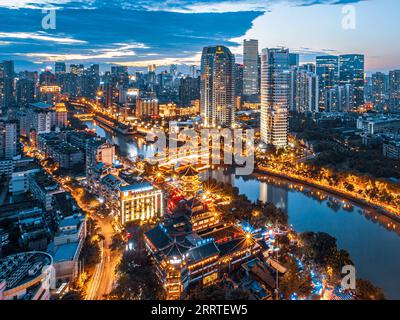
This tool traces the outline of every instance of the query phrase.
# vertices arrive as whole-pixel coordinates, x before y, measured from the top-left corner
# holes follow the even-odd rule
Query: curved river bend
[[[387,219],[379,223],[364,213],[364,208],[354,204],[351,210],[345,209],[340,199],[334,196],[329,196],[323,201],[321,197],[326,196],[322,191],[318,196],[318,190],[305,187],[293,188],[293,184],[285,180],[265,176],[260,179],[256,177],[238,177],[226,170],[219,169],[203,173],[204,178],[211,177],[223,182],[228,182],[235,186],[252,201],[258,200],[271,202],[288,213],[290,223],[296,231],[301,232],[309,231],[318,232],[326,232],[337,239],[338,247],[348,251],[357,268],[357,277],[365,278],[382,288],[389,299],[400,299],[400,224],[393,224]],[[139,154],[146,157],[151,156],[153,152],[152,147],[127,137],[113,135],[91,122],[87,122],[88,128],[95,129],[98,135],[106,138],[112,142],[119,145],[119,150],[123,156],[135,156]],[[338,205],[331,205],[335,200],[339,201]]]

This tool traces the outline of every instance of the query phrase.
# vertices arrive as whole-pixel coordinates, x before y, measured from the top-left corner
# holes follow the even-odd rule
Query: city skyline
[[[159,1],[122,1],[110,3],[109,1],[91,1],[85,4],[80,1],[57,1],[56,30],[43,30],[41,24],[44,15],[40,9],[50,7],[54,1],[50,0],[24,1],[4,1],[0,2],[0,11],[4,18],[0,26],[0,60],[12,59],[16,61],[16,70],[31,69],[41,69],[57,60],[64,60],[68,63],[82,62],[86,64],[99,63],[104,70],[110,64],[121,64],[137,68],[145,67],[149,64],[164,66],[174,63],[182,65],[200,64],[201,49],[208,45],[225,45],[237,56],[239,63],[242,58],[242,39],[259,39],[259,48],[288,47],[292,52],[299,53],[302,62],[314,61],[316,55],[331,54],[351,54],[361,53],[366,55],[366,72],[386,71],[400,67],[399,55],[400,46],[393,41],[396,28],[395,10],[384,10],[390,7],[398,7],[398,3],[392,0],[340,1],[311,1],[301,0],[292,2],[280,1],[254,1],[243,3],[236,1],[183,1],[163,4]],[[342,7],[351,3],[355,9],[356,25],[354,30],[347,30],[342,27],[343,14]],[[371,18],[378,22],[370,25]],[[284,21],[291,21],[290,26]],[[116,24],[115,16],[119,17]]]

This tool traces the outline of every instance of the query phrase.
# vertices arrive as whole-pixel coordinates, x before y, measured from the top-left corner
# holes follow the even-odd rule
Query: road
[[[102,241],[101,254],[101,262],[96,266],[94,274],[88,286],[86,300],[103,300],[112,290],[115,277],[115,269],[118,263],[117,254],[112,252],[110,248],[112,241],[112,237],[114,233],[110,218],[101,218],[95,215],[94,217],[98,225],[101,229],[101,232],[104,237],[104,241]]]

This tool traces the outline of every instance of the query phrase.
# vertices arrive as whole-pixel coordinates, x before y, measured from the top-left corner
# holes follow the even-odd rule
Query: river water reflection
[[[334,197],[303,186],[296,188],[289,181],[270,177],[265,181],[256,177],[237,177],[232,173],[226,170],[219,169],[206,173],[204,177],[211,177],[223,182],[230,183],[238,188],[241,194],[245,194],[251,201],[271,202],[289,214],[289,223],[298,232],[312,231],[317,232],[325,232],[337,238],[339,248],[348,250],[357,269],[357,277],[368,279],[378,286],[384,289],[386,296],[391,299],[400,299],[400,224],[391,224],[389,229],[387,223],[388,219],[383,219],[384,223],[378,223],[365,214],[362,207],[352,204],[350,209],[344,207],[340,200]]]
[[[270,178],[266,181],[261,181],[256,177],[237,177],[227,170],[219,169],[202,174],[204,178],[211,177],[224,182],[230,183],[235,186],[252,201],[271,202],[289,214],[289,223],[299,232],[307,231],[325,232],[337,238],[339,248],[347,250],[350,254],[357,268],[357,277],[368,279],[384,290],[387,297],[391,299],[400,299],[400,224],[388,227],[385,218],[382,223],[378,223],[364,213],[364,208],[353,204],[351,210],[344,208],[341,202],[335,205],[336,198],[328,196],[325,200],[322,191],[318,196],[318,191],[307,188],[295,188],[288,182],[282,179]],[[154,153],[153,146],[127,137],[113,135],[93,123],[89,122],[88,127],[96,130],[97,134],[118,145],[122,156],[135,156],[139,154],[145,157],[151,157]]]

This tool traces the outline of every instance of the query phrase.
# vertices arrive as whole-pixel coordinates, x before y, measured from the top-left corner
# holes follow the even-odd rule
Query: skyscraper
[[[200,87],[200,79],[198,78],[187,77],[185,78],[180,79],[179,94],[179,100],[181,105],[184,106],[190,106],[193,100],[197,100],[201,97],[199,97]]]
[[[349,83],[343,86],[337,85],[333,88],[329,90],[325,93],[325,111],[330,112],[348,112],[352,110],[353,100],[353,88]]]
[[[16,84],[16,97],[18,106],[26,106],[30,103],[34,102],[35,98],[35,85],[34,81],[27,79],[19,79]]]
[[[241,100],[243,96],[243,81],[244,65],[240,64],[235,64],[235,96],[236,104],[235,104],[237,108],[240,107],[241,103]]]
[[[243,75],[243,94],[249,97],[254,96],[259,94],[259,84],[258,77],[259,63],[258,44],[258,40],[244,40],[243,47],[243,62],[244,66]]]
[[[319,106],[321,110],[327,110],[325,103],[327,92],[332,89],[338,84],[339,76],[339,59],[337,56],[333,56],[327,55],[329,56],[318,56],[316,59],[316,72],[319,79]]]
[[[16,156],[19,155],[20,151],[19,138],[20,138],[19,133],[19,122],[15,120],[9,121],[0,120],[0,159],[11,159]]]
[[[289,56],[289,66],[291,67],[295,67],[299,66],[299,54],[294,53],[290,53]]]
[[[189,76],[193,78],[197,78],[198,77],[198,73],[197,66],[195,65],[191,65],[189,69]]]
[[[290,93],[289,49],[263,49],[261,57],[261,63],[262,67],[261,76],[261,138],[264,143],[280,148],[286,147],[288,142],[288,117]]]
[[[14,89],[13,85],[14,81],[14,61],[3,61],[0,65],[0,114],[13,104],[14,100]]]
[[[176,64],[171,64],[170,67],[170,74],[174,77],[176,77],[178,73],[178,65]]]
[[[353,88],[354,97],[353,108],[355,110],[360,107],[364,106],[364,55],[356,54],[351,54],[347,55],[341,55],[339,59],[339,83],[343,86],[349,83]]]
[[[82,64],[71,64],[70,67],[70,73],[74,74],[78,76],[82,75],[82,74],[84,70],[84,65]]]
[[[385,103],[386,99],[385,82],[386,75],[380,72],[377,72],[372,75],[372,100],[374,104],[374,108],[378,110],[382,109]]]
[[[112,66],[111,69],[111,73],[112,81],[115,85],[119,85],[125,87],[127,87],[129,83],[129,78],[128,67],[126,66]]]
[[[98,64],[94,64],[89,67],[90,68],[85,69],[81,77],[80,82],[80,94],[85,97],[87,97],[93,99],[96,97],[97,91],[99,87],[100,83],[99,69],[99,65]]]
[[[234,123],[234,74],[235,58],[229,49],[223,46],[217,46],[215,47],[206,47],[203,49],[201,63],[201,112],[204,126],[209,127],[214,127],[221,126],[232,127]]]
[[[391,111],[396,112],[400,112],[400,70],[389,71],[389,100]]]
[[[65,62],[55,62],[55,73],[56,75],[65,74],[66,72],[66,66]]]
[[[296,71],[296,85],[294,107],[295,111],[299,113],[314,112],[318,112],[319,92],[319,85],[318,76],[314,73],[301,69]]]

